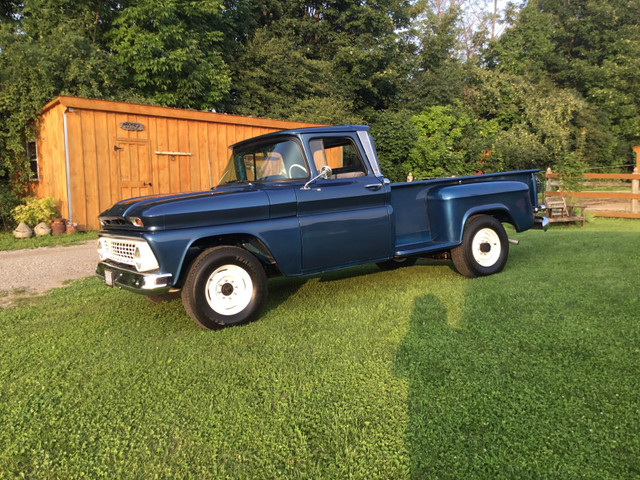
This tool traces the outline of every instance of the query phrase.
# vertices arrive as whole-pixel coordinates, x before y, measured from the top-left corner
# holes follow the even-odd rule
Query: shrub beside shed
[[[229,153],[228,146],[239,141],[258,135],[285,129],[309,126],[313,124],[262,119],[206,112],[61,96],[48,103],[42,110],[38,125],[37,149],[31,164],[37,179],[33,184],[33,193],[39,197],[51,196],[55,199],[60,214],[78,225],[80,229],[99,229],[97,215],[118,200],[136,196],[206,190],[216,183],[226,165]]]

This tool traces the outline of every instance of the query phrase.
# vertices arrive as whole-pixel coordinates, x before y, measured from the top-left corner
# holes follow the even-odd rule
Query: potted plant
[[[42,222],[48,223],[57,216],[57,210],[55,204],[55,200],[51,197],[47,197],[40,199],[33,197],[26,197],[23,204],[14,208],[12,212],[12,216],[17,223],[23,223],[31,227],[33,227]],[[63,231],[67,228],[63,220]]]

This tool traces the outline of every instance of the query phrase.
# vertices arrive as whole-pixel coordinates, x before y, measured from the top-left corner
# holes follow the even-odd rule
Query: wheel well
[[[465,226],[469,221],[478,216],[485,215],[491,216],[495,218],[502,223],[508,223],[513,225],[513,221],[511,216],[507,210],[498,209],[496,210],[491,210],[475,212],[469,216],[465,222]]]
[[[224,235],[200,238],[193,243],[188,250],[180,271],[179,279],[177,286],[182,287],[185,278],[194,260],[204,251],[210,248],[221,246],[234,246],[248,251],[254,255],[262,264],[269,277],[280,273],[274,258],[266,245],[259,238],[246,234],[231,234],[229,235]]]

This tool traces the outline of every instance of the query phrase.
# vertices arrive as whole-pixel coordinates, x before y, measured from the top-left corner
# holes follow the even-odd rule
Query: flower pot
[[[66,234],[71,234],[76,233],[77,229],[77,223],[75,223],[67,222],[66,227]]]
[[[51,231],[52,235],[56,236],[60,235],[66,231],[66,223],[64,219],[62,218],[55,218],[51,224]]]

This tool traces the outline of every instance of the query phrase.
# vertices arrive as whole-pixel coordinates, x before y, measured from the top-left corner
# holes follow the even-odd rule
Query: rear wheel
[[[262,265],[257,258],[245,250],[237,247],[222,246],[209,249],[198,256],[189,270],[182,292],[182,299],[185,310],[194,321],[205,328],[212,329],[221,326],[237,325],[251,321],[257,317],[267,296],[267,278]]]
[[[451,254],[454,265],[459,273],[470,278],[489,275],[500,272],[506,264],[509,249],[508,238],[503,226],[496,218],[488,215],[481,215],[470,218],[464,229],[462,244],[452,250]]]

